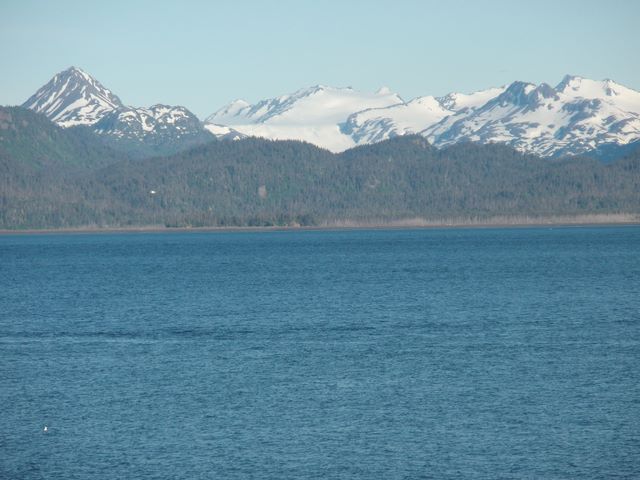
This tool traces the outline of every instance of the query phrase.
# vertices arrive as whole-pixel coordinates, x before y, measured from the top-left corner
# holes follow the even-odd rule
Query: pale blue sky
[[[252,102],[316,84],[347,86],[372,92],[384,84],[407,99],[427,94],[442,95],[452,91],[468,92],[520,80],[557,84],[566,72],[597,79],[610,78],[640,91],[640,32],[640,2],[630,0],[492,1],[304,1],[135,1],[67,1],[1,0],[0,5],[0,105],[20,104],[56,73],[72,65],[83,68],[119,96],[127,104],[144,107],[158,102],[184,105],[202,118],[236,97]]]

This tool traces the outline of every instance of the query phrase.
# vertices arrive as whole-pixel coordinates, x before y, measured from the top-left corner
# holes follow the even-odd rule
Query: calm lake
[[[636,478],[640,471],[640,227],[387,230],[217,233],[3,235],[0,239],[0,479],[232,479],[343,478],[363,479],[462,478]]]

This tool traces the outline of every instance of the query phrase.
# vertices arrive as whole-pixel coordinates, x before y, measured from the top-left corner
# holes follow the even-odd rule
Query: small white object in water
[[[43,430],[45,433],[48,432],[48,427],[45,425]]]

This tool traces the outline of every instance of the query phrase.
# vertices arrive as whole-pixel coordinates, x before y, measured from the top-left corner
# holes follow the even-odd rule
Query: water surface
[[[15,479],[99,479],[473,478],[633,478],[640,470],[640,227],[610,228],[404,230],[234,233],[115,234],[0,236],[0,477]]]

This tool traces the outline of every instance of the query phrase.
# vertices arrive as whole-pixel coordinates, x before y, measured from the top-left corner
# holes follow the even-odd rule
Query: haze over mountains
[[[236,139],[252,136],[282,140],[302,140],[335,152],[408,134],[419,134],[438,148],[463,142],[504,143],[521,152],[546,157],[586,154],[609,159],[622,149],[632,150],[640,142],[640,93],[610,80],[598,81],[568,75],[555,87],[543,83],[539,85],[517,81],[507,86],[490,88],[469,94],[452,93],[442,97],[425,96],[406,101],[386,87],[372,94],[359,92],[351,88],[338,88],[320,85],[252,104],[237,100],[217,110],[202,122],[189,110],[179,106],[157,105],[145,108],[125,106],[116,95],[82,70],[73,67],[58,74],[24,103],[24,107],[43,114],[62,127],[87,126],[113,145],[139,150],[142,155],[172,153],[193,145],[205,143],[214,137]]]

